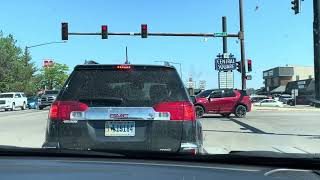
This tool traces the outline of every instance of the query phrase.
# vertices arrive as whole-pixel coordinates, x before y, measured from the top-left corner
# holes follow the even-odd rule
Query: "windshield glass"
[[[45,91],[44,95],[45,93],[46,95],[49,94],[58,94],[60,92],[58,91]]]
[[[0,98],[13,98],[13,94],[0,94]]]
[[[318,7],[313,5],[315,1],[289,0],[231,0],[165,1],[149,0],[123,1],[84,0],[75,2],[69,1],[4,0],[1,4],[0,43],[0,145],[27,148],[39,148],[46,151],[72,150],[85,152],[89,150],[122,152],[124,151],[197,155],[211,154],[210,155],[257,151],[284,154],[293,157],[292,153],[303,154],[320,154],[320,135],[320,25],[320,13],[314,12]]]

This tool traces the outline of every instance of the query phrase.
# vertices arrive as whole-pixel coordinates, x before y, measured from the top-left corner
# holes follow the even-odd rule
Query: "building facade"
[[[272,93],[281,93],[285,92],[287,84],[292,81],[297,81],[307,79],[312,79],[314,76],[314,69],[313,67],[303,66],[286,66],[284,67],[277,67],[264,71],[263,72],[263,76],[265,88],[266,91]]]

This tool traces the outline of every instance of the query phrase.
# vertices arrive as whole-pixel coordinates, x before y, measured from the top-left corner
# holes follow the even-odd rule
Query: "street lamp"
[[[48,42],[34,45],[30,46],[26,46],[25,49],[25,60],[26,62],[25,63],[27,64],[27,60],[28,56],[27,58],[28,53],[28,49],[36,47],[48,45],[53,44],[65,43],[68,41],[55,41],[51,42]],[[45,89],[47,89],[46,86]]]
[[[162,62],[169,65],[172,64],[174,64],[179,65],[180,71],[180,76],[182,80],[182,66],[181,68],[182,64],[182,63],[173,62],[169,61],[153,61],[156,62]]]
[[[43,46],[51,44],[65,43],[68,41],[55,41],[51,42],[48,42],[35,45],[30,46],[26,46],[25,49],[25,58],[27,62],[27,55],[28,49],[36,47]]]
[[[68,41],[53,41],[55,42],[51,42],[43,43],[39,44],[30,46],[26,46],[26,50],[32,48],[36,47],[41,46],[52,44],[65,43]]]

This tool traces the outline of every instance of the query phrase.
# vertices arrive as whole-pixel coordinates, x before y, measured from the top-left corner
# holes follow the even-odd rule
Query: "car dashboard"
[[[19,180],[22,179],[26,180],[31,179],[48,179],[71,180],[69,179],[86,180],[90,179],[101,180],[113,179],[122,180],[139,180],[143,179],[162,180],[177,179],[185,180],[226,179],[246,180],[251,179],[257,180],[263,179],[307,179],[311,180],[316,179],[320,179],[318,174],[313,171],[308,170],[288,169],[282,169],[270,167],[249,166],[222,164],[186,162],[174,161],[150,160],[120,159],[98,158],[86,158],[28,157],[20,157],[4,156],[0,158],[0,175],[1,179]]]

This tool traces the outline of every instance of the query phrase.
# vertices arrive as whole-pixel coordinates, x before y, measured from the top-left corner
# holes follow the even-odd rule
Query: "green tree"
[[[38,88],[41,89],[47,88],[48,89],[61,89],[65,81],[67,80],[68,76],[68,72],[69,68],[67,65],[58,63],[54,63],[52,66],[48,67],[44,67],[40,69],[40,74],[39,74],[34,77],[35,79],[35,84],[37,84]]]
[[[31,57],[27,49],[23,54],[21,49],[16,45],[16,41],[12,35],[7,35],[9,36],[4,37],[2,32],[0,32],[0,92],[13,91],[21,91],[25,92],[29,85],[29,83],[33,76],[36,71],[35,65],[31,61]],[[32,93],[31,91],[27,93]]]

